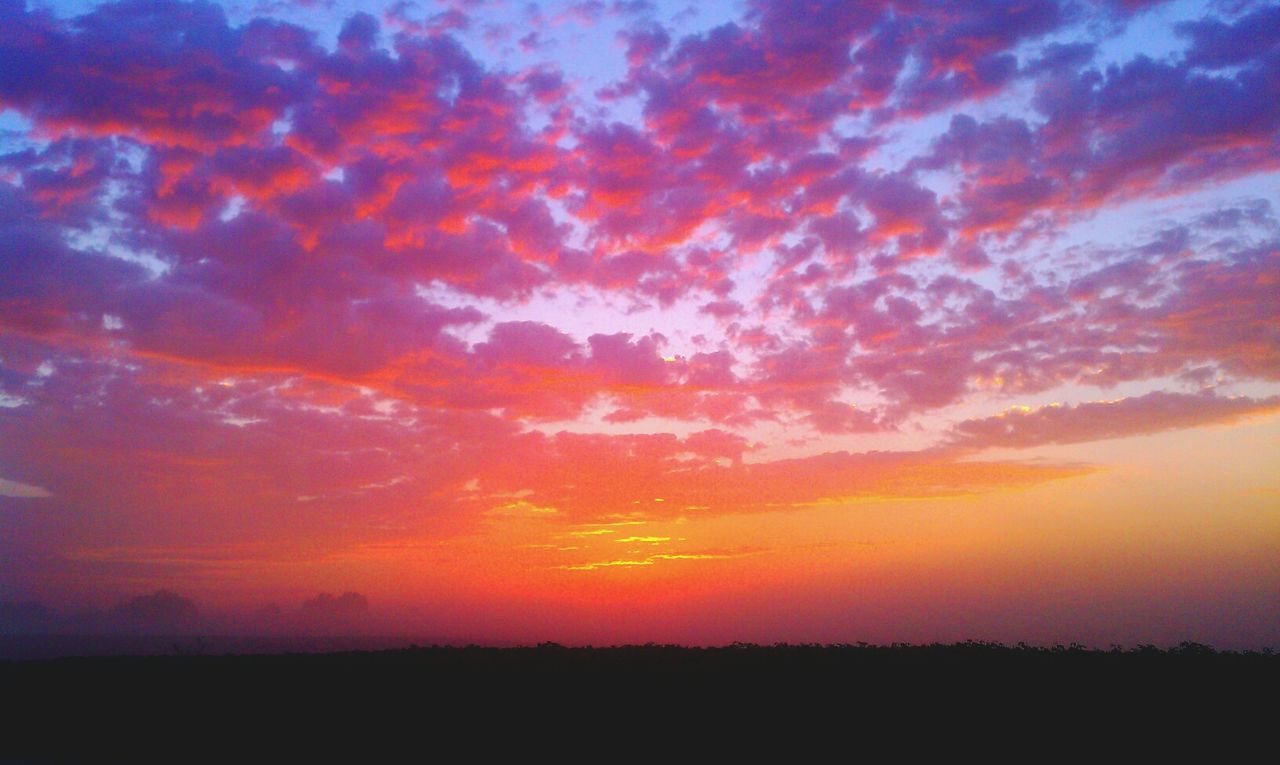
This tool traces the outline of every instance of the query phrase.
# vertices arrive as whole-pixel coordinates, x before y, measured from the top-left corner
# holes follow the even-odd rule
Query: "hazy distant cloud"
[[[14,633],[27,632],[49,627],[53,622],[54,616],[45,605],[37,601],[0,601],[0,635]]]
[[[159,590],[152,594],[137,596],[117,604],[110,609],[109,613],[111,617],[135,624],[151,626],[167,625],[194,620],[200,612],[193,601],[168,590]]]
[[[347,621],[363,616],[369,611],[369,601],[362,595],[355,592],[347,592],[337,596],[327,593],[320,593],[314,598],[308,599],[301,604],[300,614],[305,620],[322,622]]]
[[[1231,422],[1247,417],[1280,411],[1280,396],[1258,399],[1241,396],[1228,398],[1209,394],[1182,394],[1157,391],[1141,396],[1112,401],[1092,402],[1073,406],[1053,405],[1036,408],[1014,408],[992,417],[964,420],[952,429],[952,442],[971,447],[1029,447],[1047,444],[1065,444],[1149,434],[1168,430]]]

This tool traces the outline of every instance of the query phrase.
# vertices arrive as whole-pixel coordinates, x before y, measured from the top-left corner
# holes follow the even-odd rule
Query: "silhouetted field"
[[[820,736],[877,736],[918,726],[917,736],[981,725],[1084,725],[1073,737],[1114,729],[1183,735],[1215,718],[1232,720],[1234,744],[1271,727],[1280,677],[1280,655],[1215,651],[1202,645],[1105,651],[1075,647],[1031,648],[969,642],[952,645],[731,646],[711,649],[653,645],[604,648],[569,648],[553,645],[524,648],[434,647],[343,653],[262,655],[184,655],[0,662],[9,731],[0,750],[19,761],[131,761],[168,752],[175,763],[218,751],[225,761],[245,761],[242,740],[262,737],[297,754],[343,746],[345,752],[404,740],[428,743],[464,739],[474,754],[509,746],[513,736],[535,748],[557,747],[608,731],[645,738],[705,727],[730,726],[745,742],[803,729]],[[903,747],[924,743],[904,738]]]

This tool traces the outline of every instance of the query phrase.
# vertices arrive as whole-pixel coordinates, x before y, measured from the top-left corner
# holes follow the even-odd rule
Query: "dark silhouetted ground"
[[[980,745],[1006,747],[1035,730],[1040,738],[1033,762],[1050,751],[1081,753],[1080,742],[1102,736],[1176,747],[1213,729],[1213,756],[1227,759],[1233,748],[1274,728],[1280,657],[1266,653],[1226,653],[1189,643],[1172,650],[1103,651],[1068,648],[1047,649],[969,643],[925,646],[783,646],[567,648],[551,645],[528,648],[438,647],[322,654],[84,658],[0,663],[7,729],[0,752],[14,762],[163,760],[172,762],[417,761],[436,759],[469,761],[512,749],[558,762],[575,754],[603,758],[611,746],[637,755],[674,754],[688,734],[717,737],[725,751],[783,744],[801,761],[820,757],[814,742],[839,742],[846,754],[888,742],[905,752]],[[373,752],[409,752],[407,757],[373,756]]]

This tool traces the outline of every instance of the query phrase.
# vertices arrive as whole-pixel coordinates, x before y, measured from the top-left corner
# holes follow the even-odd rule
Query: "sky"
[[[1194,640],[1232,649],[1280,644],[1280,4],[1262,2],[823,0],[518,2],[131,1],[0,0],[0,628],[6,631],[346,632],[494,642],[921,642],[972,639],[1109,646]]]

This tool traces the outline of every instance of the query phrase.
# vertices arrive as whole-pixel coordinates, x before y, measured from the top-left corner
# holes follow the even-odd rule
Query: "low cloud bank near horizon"
[[[39,635],[192,635],[224,633],[238,635],[272,634],[365,633],[373,627],[368,621],[371,611],[368,598],[358,593],[348,591],[340,595],[321,593],[293,607],[283,607],[274,602],[238,610],[200,608],[196,601],[169,590],[160,590],[123,599],[104,609],[86,608],[59,610],[34,600],[0,602],[0,636]]]

